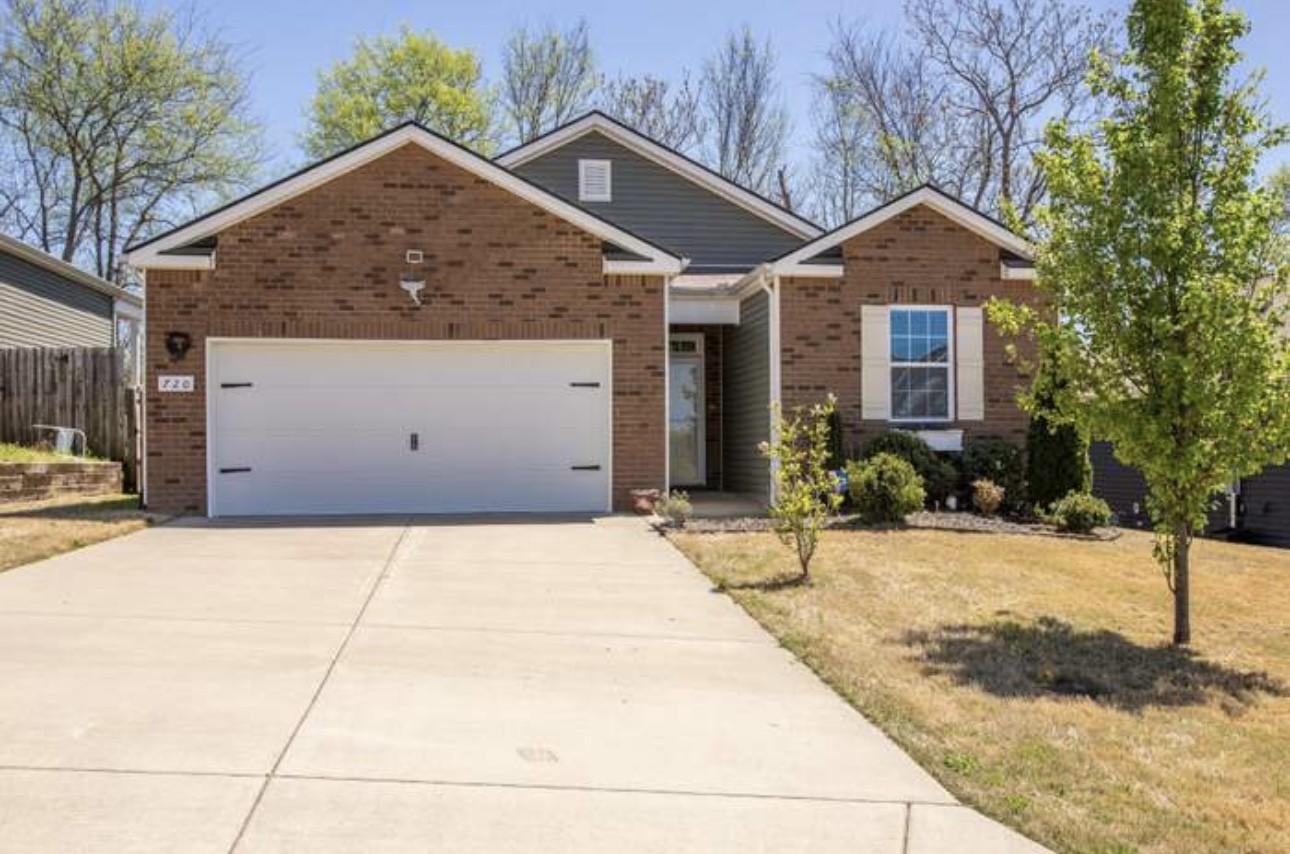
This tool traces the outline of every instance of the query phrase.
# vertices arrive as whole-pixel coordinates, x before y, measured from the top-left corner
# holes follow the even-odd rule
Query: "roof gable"
[[[822,264],[812,260],[838,247],[853,237],[877,227],[914,207],[925,205],[955,223],[1025,261],[1033,259],[1034,249],[1030,243],[996,220],[929,184],[920,187],[870,211],[782,256],[771,263],[771,272],[776,275],[810,275],[836,265]]]
[[[606,265],[610,272],[669,274],[679,273],[685,266],[685,260],[663,248],[561,198],[486,159],[418,125],[408,123],[301,170],[233,202],[167,232],[127,248],[126,262],[138,268],[200,269],[213,267],[213,255],[188,251],[188,247],[356,169],[407,145],[416,145],[445,160],[578,227],[627,253],[635,260],[607,260]]]
[[[758,194],[744,188],[688,157],[655,141],[600,111],[594,111],[497,157],[496,162],[510,169],[515,169],[593,132],[601,134],[637,154],[677,174],[700,187],[738,206],[799,239],[812,239],[823,232],[818,225]]]

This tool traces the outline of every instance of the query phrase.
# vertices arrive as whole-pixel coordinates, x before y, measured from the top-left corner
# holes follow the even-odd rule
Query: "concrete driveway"
[[[183,523],[160,527],[0,575],[0,846],[13,851],[300,852],[704,852],[723,851],[898,852],[1039,850],[962,806],[722,596],[679,554],[634,518],[595,520],[358,520],[247,525]]]

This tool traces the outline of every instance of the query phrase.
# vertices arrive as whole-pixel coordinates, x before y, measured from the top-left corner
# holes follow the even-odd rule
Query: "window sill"
[[[961,452],[963,448],[963,439],[964,431],[960,429],[924,429],[904,428],[897,425],[895,429],[902,429],[914,434],[927,443],[933,450],[941,452]]]

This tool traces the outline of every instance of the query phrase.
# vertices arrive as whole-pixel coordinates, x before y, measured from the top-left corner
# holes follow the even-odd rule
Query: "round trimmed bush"
[[[892,454],[910,463],[922,480],[925,493],[925,500],[944,504],[947,498],[957,492],[959,476],[956,466],[934,451],[923,439],[911,432],[899,430],[891,430],[874,436],[865,446],[862,456],[866,460],[882,453]]]
[[[979,479],[972,483],[972,496],[973,504],[981,515],[988,517],[994,516],[1005,499],[1005,490],[989,479]]]
[[[851,502],[864,520],[876,523],[893,523],[902,521],[906,515],[921,510],[926,499],[922,479],[909,462],[891,453],[880,453],[865,460],[848,464],[847,470]]]
[[[989,480],[1003,490],[1002,510],[1010,511],[1019,509],[1025,495],[1024,459],[1021,447],[1000,439],[984,439],[965,446],[962,457],[964,480],[970,486],[979,480]]]
[[[1051,506],[1046,518],[1061,531],[1075,533],[1089,533],[1096,527],[1108,525],[1112,517],[1111,509],[1104,500],[1087,493],[1071,492]]]

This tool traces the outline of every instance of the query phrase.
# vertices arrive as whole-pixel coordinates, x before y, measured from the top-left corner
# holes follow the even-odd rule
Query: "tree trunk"
[[[1192,532],[1189,525],[1183,524],[1176,528],[1173,559],[1174,591],[1174,627],[1173,644],[1179,646],[1188,645],[1191,639],[1189,589],[1189,555],[1192,536]]]

